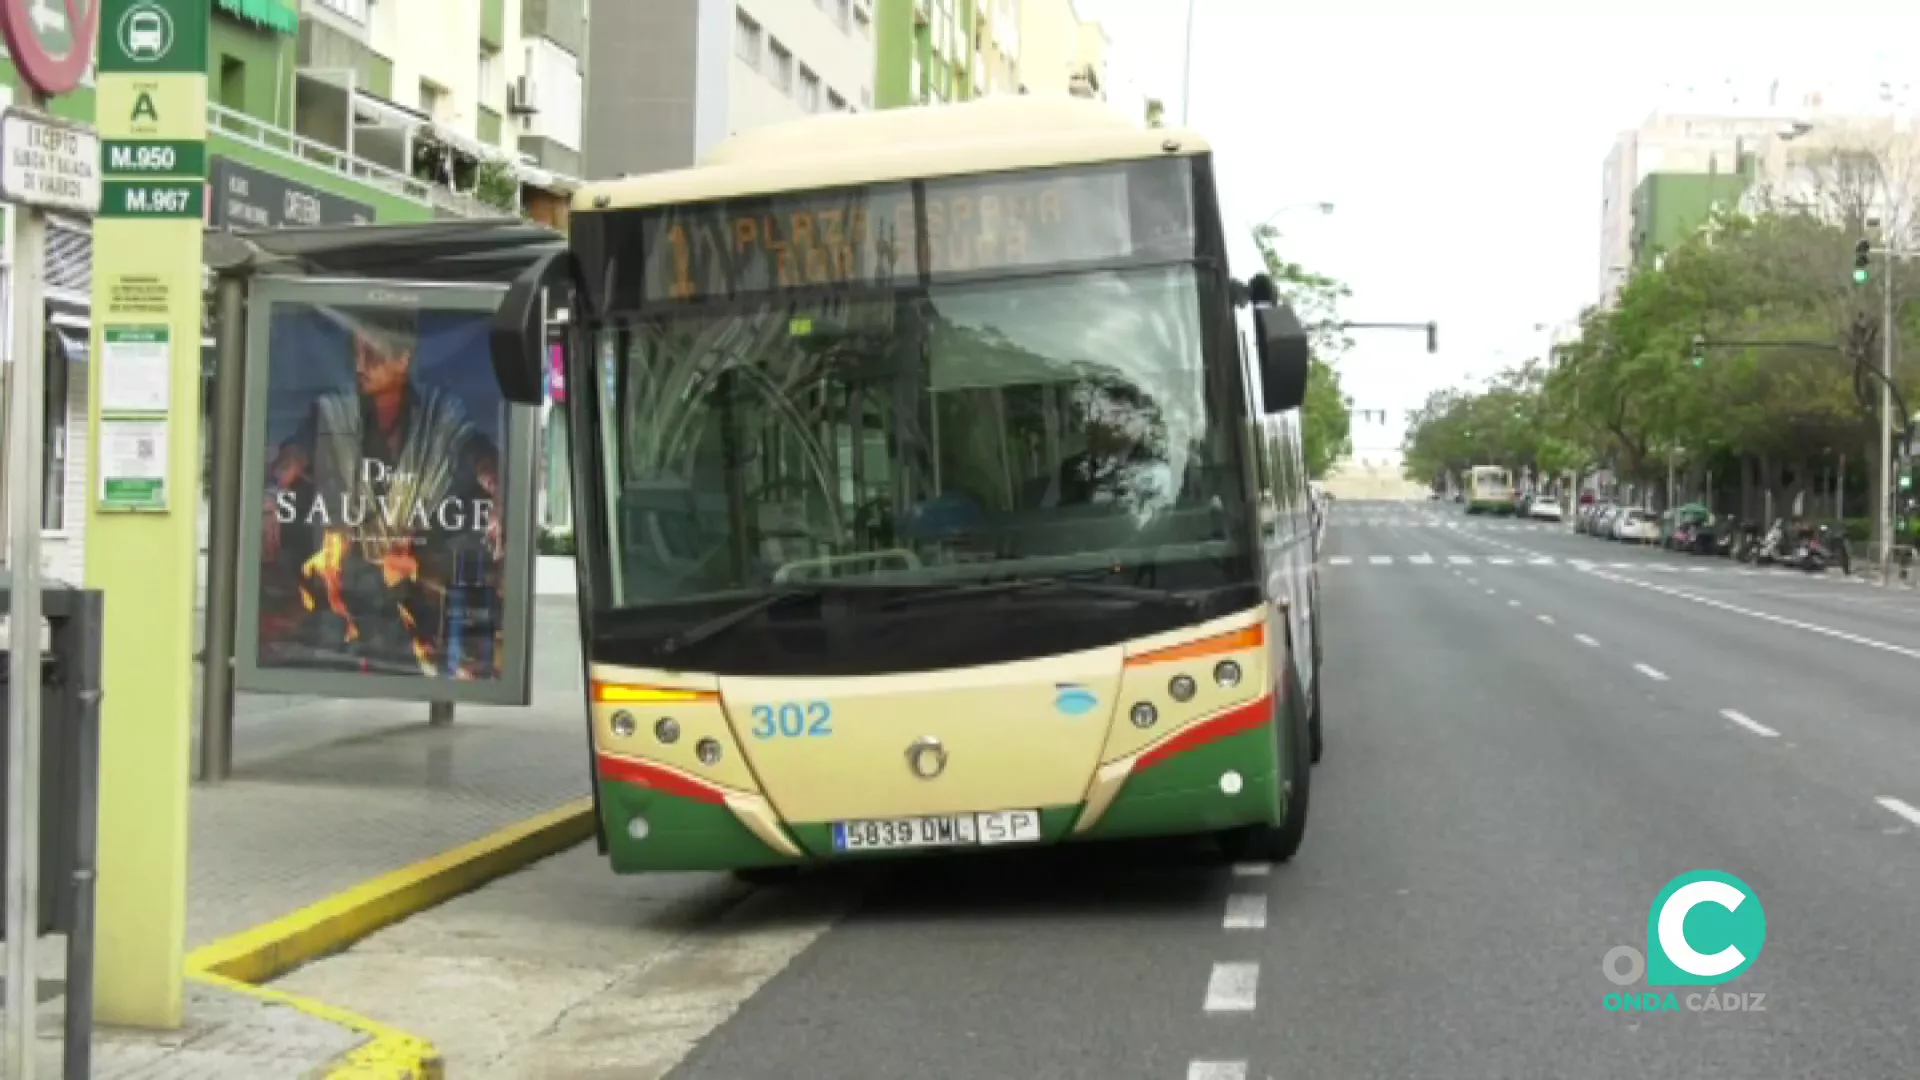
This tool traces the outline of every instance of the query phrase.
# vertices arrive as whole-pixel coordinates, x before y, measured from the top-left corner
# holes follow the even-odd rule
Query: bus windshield
[[[912,589],[1020,577],[1083,576],[1168,590],[1203,590],[1253,579],[1231,404],[1208,392],[1198,272],[1183,264],[892,290],[810,302],[770,297],[719,310],[679,311],[610,322],[595,332],[608,565],[594,602],[602,610],[670,605],[692,618],[701,605],[826,580]]]

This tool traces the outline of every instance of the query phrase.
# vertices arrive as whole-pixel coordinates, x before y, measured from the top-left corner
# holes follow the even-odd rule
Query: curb
[[[369,1041],[326,1066],[326,1080],[440,1080],[445,1069],[438,1050],[428,1041],[323,1002],[260,986],[314,959],[341,951],[378,931],[589,838],[593,831],[593,801],[589,796],[506,827],[477,840],[371,880],[282,917],[194,950],[185,961],[190,979],[282,1005],[366,1035]]]

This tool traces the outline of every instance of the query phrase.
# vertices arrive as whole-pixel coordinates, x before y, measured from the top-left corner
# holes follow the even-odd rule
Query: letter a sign
[[[93,58],[102,0],[0,0],[0,26],[8,50],[23,77],[42,95],[53,96],[70,91],[79,85]]]

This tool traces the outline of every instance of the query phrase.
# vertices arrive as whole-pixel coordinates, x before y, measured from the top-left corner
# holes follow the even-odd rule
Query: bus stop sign
[[[0,25],[9,53],[20,73],[34,89],[47,97],[67,92],[78,86],[93,60],[102,0],[0,0]]]

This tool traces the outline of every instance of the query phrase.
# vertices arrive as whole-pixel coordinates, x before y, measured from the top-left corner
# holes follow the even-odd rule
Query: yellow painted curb
[[[277,919],[197,949],[185,961],[189,977],[201,982],[284,1005],[366,1035],[368,1041],[331,1065],[324,1075],[329,1080],[441,1080],[445,1071],[438,1050],[428,1041],[316,1000],[259,986],[313,959],[339,951],[392,924],[580,842],[593,834],[593,799],[583,798],[510,826],[488,836],[372,880]]]
[[[277,919],[197,949],[187,959],[188,971],[212,973],[249,984],[263,984],[314,958],[336,952],[392,924],[539,859],[570,847],[592,834],[592,799],[584,798],[508,827],[491,835],[382,876]]]
[[[191,972],[190,977],[199,982],[259,1000],[282,1005],[367,1036],[367,1042],[325,1067],[324,1080],[444,1080],[444,1063],[436,1047],[424,1040],[322,1002],[204,972]]]

